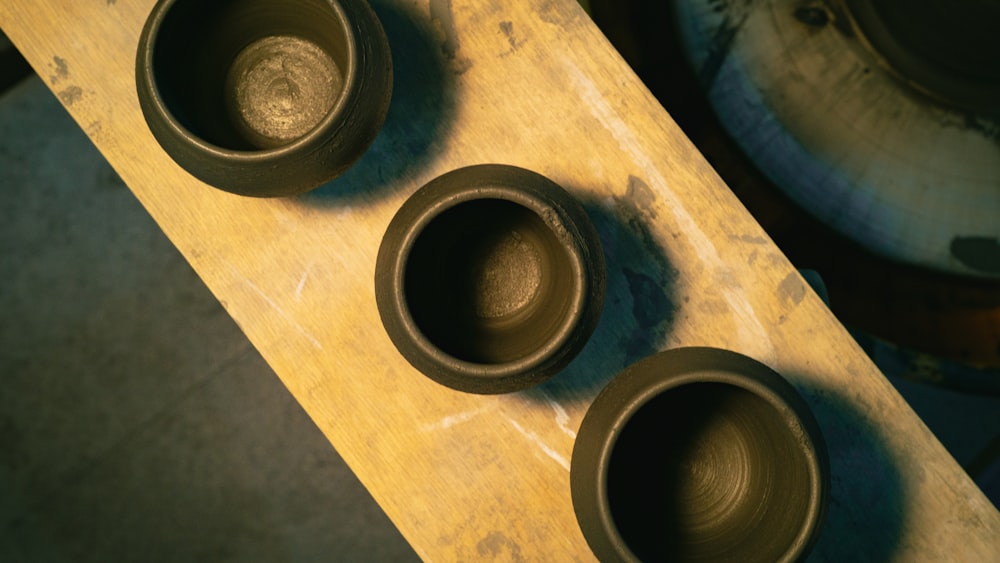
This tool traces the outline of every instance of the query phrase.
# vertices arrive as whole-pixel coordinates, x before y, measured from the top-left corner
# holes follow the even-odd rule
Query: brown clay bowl
[[[711,348],[681,348],[649,356],[621,372],[598,396],[584,418],[575,443],[571,467],[572,498],[578,521],[591,548],[601,561],[795,561],[804,557],[816,538],[825,513],[829,484],[828,460],[822,436],[808,406],[787,381],[763,364],[734,352]]]
[[[315,188],[345,171],[372,143],[386,116],[392,89],[392,65],[387,39],[375,14],[364,0],[160,0],[154,7],[140,35],[136,59],[136,82],[140,106],[151,132],[168,155],[192,175],[213,186],[237,194],[260,197],[289,195]]]
[[[375,284],[377,302],[383,325],[397,349],[413,366],[438,383],[463,391],[484,394],[509,392],[529,387],[558,372],[582,349],[595,327],[604,301],[605,267],[599,237],[582,206],[564,189],[537,173],[507,165],[478,165],[454,170],[433,180],[408,198],[389,224],[377,257]]]

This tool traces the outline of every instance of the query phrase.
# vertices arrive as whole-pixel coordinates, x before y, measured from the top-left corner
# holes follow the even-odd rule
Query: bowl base
[[[286,144],[308,133],[332,110],[343,88],[343,74],[334,59],[316,44],[300,37],[284,35],[262,37],[251,43],[238,54],[228,72],[225,85],[227,110],[233,123],[248,141],[259,148],[271,148]]]

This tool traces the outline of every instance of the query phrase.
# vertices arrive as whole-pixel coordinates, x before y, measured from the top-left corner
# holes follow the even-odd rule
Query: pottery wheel
[[[997,98],[980,94],[998,89],[994,35],[975,36],[982,24],[963,26],[937,22],[927,2],[916,2],[928,12],[924,27],[941,34],[954,27],[976,37],[954,37],[955,41],[970,41],[990,63],[974,66],[976,50],[935,48],[930,41],[906,51],[913,28],[889,29],[903,55],[882,52],[868,39],[887,36],[872,29],[882,24],[893,26],[892,14],[908,6],[884,0],[876,3],[881,15],[876,24],[860,19],[841,2],[767,0],[752,3],[703,0],[677,0],[675,10],[687,56],[725,130],[773,183],[820,221],[877,254],[896,260],[962,275],[1000,279],[1000,120],[994,112]],[[969,9],[964,19],[976,21],[975,10],[1000,10],[995,3],[965,1],[934,8],[951,12]],[[963,80],[982,90],[951,88]],[[916,71],[905,66],[905,60],[918,60]],[[973,64],[972,71],[949,60]],[[924,76],[928,72],[955,78]]]
[[[250,141],[262,148],[280,146],[304,135],[318,125],[334,106],[343,87],[343,75],[334,60],[315,43],[293,36],[270,36],[255,41],[242,50],[236,57],[227,76],[226,88],[229,111],[233,120]]]

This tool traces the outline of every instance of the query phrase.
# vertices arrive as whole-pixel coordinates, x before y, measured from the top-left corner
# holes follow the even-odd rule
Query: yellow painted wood
[[[573,0],[533,0],[521,2],[380,0],[374,3],[394,50],[396,89],[386,126],[367,155],[343,177],[309,194],[289,199],[253,200],[214,190],[185,173],[160,149],[143,122],[134,88],[133,63],[138,34],[154,0],[2,0],[0,25],[173,241],[421,556],[429,560],[592,560],[572,513],[568,471],[575,432],[594,395],[627,363],[656,350],[683,345],[715,345],[753,355],[787,376],[813,405],[831,447],[834,499],[815,557],[834,561],[857,550],[883,560],[996,560],[1000,553],[1000,516],[850,338]],[[515,164],[543,173],[583,199],[601,231],[609,266],[608,294],[602,322],[581,357],[543,387],[512,395],[482,397],[455,392],[430,382],[399,357],[380,325],[373,292],[374,261],[385,226],[406,197],[426,181],[453,168],[483,161]]]

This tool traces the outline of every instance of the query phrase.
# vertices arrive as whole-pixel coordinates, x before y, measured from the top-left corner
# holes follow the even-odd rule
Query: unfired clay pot
[[[734,352],[710,348],[683,348],[663,352],[644,359],[624,370],[601,392],[585,415],[575,443],[571,467],[572,500],[579,524],[591,548],[601,561],[799,561],[805,556],[819,533],[828,497],[829,470],[824,441],[808,406],[788,382],[763,364]]]
[[[389,225],[378,254],[375,284],[377,302],[383,325],[399,352],[416,368],[435,381],[458,390],[482,394],[510,392],[536,384],[563,368],[583,347],[596,326],[603,303],[605,284],[605,264],[598,235],[582,206],[562,188],[539,174],[517,167],[501,165],[477,165],[449,172],[428,183],[404,203]]]
[[[163,149],[183,168],[206,183],[233,193],[252,196],[284,196],[306,191],[332,179],[349,167],[373,141],[387,113],[392,87],[392,65],[387,39],[375,14],[364,0],[160,0],[154,7],[141,33],[136,60],[137,93],[146,122]]]

